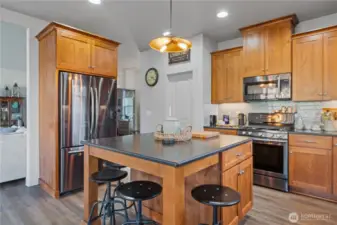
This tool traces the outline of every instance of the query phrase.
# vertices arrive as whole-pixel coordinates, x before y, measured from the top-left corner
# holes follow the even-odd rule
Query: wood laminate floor
[[[77,193],[72,195],[63,197],[58,201],[50,197],[37,186],[29,188],[25,187],[23,181],[5,184],[0,186],[0,225],[78,225],[81,221],[83,210],[83,196],[82,192]],[[297,224],[312,224],[314,225],[337,224],[337,204],[332,203],[303,196],[280,192],[260,187],[254,186],[254,207],[239,225],[274,225]],[[288,219],[289,213],[293,212],[309,216],[314,214],[318,216],[329,216],[331,219],[323,220],[306,220],[300,219],[298,223],[290,223]]]

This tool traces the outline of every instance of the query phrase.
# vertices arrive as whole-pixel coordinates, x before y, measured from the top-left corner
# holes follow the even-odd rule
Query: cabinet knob
[[[290,155],[291,154],[294,152],[290,151]]]
[[[242,170],[239,172],[239,175],[243,175],[245,172],[246,171]]]
[[[239,157],[243,154],[241,153],[236,153],[236,156]]]

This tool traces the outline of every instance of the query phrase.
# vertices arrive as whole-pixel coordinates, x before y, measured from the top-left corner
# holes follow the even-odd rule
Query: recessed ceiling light
[[[167,31],[163,33],[163,36],[167,36],[171,35],[171,32],[169,31]]]
[[[222,11],[218,13],[217,16],[219,18],[224,18],[228,16],[228,12],[224,11]]]
[[[88,0],[90,3],[95,4],[101,4],[101,0]]]

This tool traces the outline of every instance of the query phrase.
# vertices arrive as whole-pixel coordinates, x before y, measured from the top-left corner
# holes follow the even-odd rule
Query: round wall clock
[[[145,80],[147,84],[147,85],[152,87],[156,85],[158,81],[159,77],[159,75],[157,69],[153,68],[149,68],[151,69],[148,69],[145,75]]]

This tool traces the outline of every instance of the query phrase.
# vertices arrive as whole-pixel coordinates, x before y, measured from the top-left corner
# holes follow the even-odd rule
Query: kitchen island
[[[220,137],[206,140],[194,139],[188,142],[182,142],[168,147],[159,142],[154,140],[153,133],[118,137],[89,140],[85,142],[84,171],[84,216],[82,224],[86,224],[92,203],[96,201],[98,196],[98,185],[89,180],[90,175],[98,170],[98,160],[100,159],[124,165],[132,169],[132,179],[147,180],[152,180],[162,185],[163,191],[161,195],[150,201],[144,202],[144,214],[163,225],[193,225],[201,223],[211,224],[212,218],[212,208],[201,204],[192,199],[190,192],[194,187],[203,184],[221,184],[229,186],[239,191],[241,195],[241,201],[239,205],[222,210],[221,216],[224,224],[234,224],[252,208],[252,179],[253,175],[252,162],[252,146],[250,138],[230,135],[220,135]],[[95,225],[100,224],[97,220]]]

